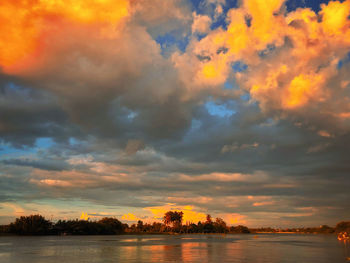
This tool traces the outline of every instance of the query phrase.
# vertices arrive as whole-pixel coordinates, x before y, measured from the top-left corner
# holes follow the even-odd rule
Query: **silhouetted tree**
[[[174,226],[172,227],[179,226],[182,224],[183,213],[181,210],[180,212],[176,211],[169,211],[167,212],[166,212],[163,218],[165,225],[169,225],[171,224]]]
[[[151,231],[157,233],[157,232],[161,233],[159,232],[164,232],[164,229],[166,228],[164,228],[162,223],[160,223],[154,222],[152,225]]]
[[[115,218],[110,218],[106,217],[98,221],[98,223],[103,226],[102,230],[103,234],[119,234],[124,232],[124,226],[119,220]]]
[[[245,226],[239,225],[235,227],[234,226],[230,227],[230,233],[250,233],[249,229]]]
[[[327,225],[323,225],[319,228],[318,232],[323,233],[327,233],[325,234],[329,233],[333,233],[334,232],[334,228],[331,227]]]
[[[199,221],[197,224],[197,230],[198,232],[196,233],[204,233],[204,224],[203,223]]]
[[[216,218],[215,222],[214,223],[214,231],[217,233],[227,233],[228,231],[226,223],[223,219],[219,218]]]
[[[191,225],[188,225],[187,229],[187,233],[197,233],[199,232],[199,228],[198,225],[197,225],[193,223],[189,224]]]
[[[22,216],[19,218],[17,218],[15,222],[10,224],[10,232],[13,233],[21,235],[40,235],[49,234],[52,226],[52,223],[44,218],[43,216],[39,215],[32,215],[28,216]]]
[[[212,222],[212,218],[210,214],[207,214],[206,219],[206,223],[211,224]]]
[[[341,222],[340,222],[336,225],[335,230],[337,233],[342,232],[346,232],[350,233],[350,221],[343,221]]]
[[[10,225],[1,225],[0,228],[0,234],[6,234],[10,233]]]
[[[137,229],[139,232],[143,232],[143,221],[139,220],[137,223]]]
[[[211,215],[209,213],[206,218],[206,221],[203,227],[203,232],[206,233],[214,233],[214,226]]]

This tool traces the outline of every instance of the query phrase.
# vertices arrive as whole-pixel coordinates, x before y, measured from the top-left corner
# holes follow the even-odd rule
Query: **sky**
[[[229,225],[287,227],[333,225],[350,217],[350,1],[273,0],[77,0],[1,0],[0,8],[0,224],[6,224],[23,215],[40,214],[51,220],[85,218],[96,220],[106,216],[116,217],[127,223],[160,221],[167,210],[180,210],[184,212],[184,222],[204,221],[207,214],[224,219]]]

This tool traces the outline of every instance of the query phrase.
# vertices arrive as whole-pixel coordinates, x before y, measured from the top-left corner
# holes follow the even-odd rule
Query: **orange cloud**
[[[39,181],[39,184],[43,185],[52,186],[65,187],[69,187],[73,185],[70,182],[62,180],[47,179],[43,179]]]
[[[224,83],[227,77],[228,71],[228,66],[225,59],[218,59],[220,60],[213,61],[203,64],[202,70],[200,75],[199,76],[202,82],[204,80],[206,84],[217,85]]]
[[[179,175],[179,179],[183,181],[191,182],[202,181],[211,181],[218,182],[216,181],[227,182],[262,182],[268,180],[269,178],[268,174],[265,173],[260,171],[258,171],[253,174],[233,173],[223,173],[215,172],[208,174],[204,174],[196,176],[190,176],[183,174]]]
[[[322,85],[324,81],[323,75],[319,74],[313,74],[309,75],[301,74],[295,77],[291,82],[288,89],[288,95],[284,99],[284,104],[286,108],[294,108],[302,106],[306,104],[313,96],[317,95],[319,89]]]
[[[28,211],[19,205],[15,203],[10,203],[6,202],[8,203],[1,203],[1,205],[4,209],[8,210],[8,209],[12,211],[10,212],[9,210],[8,215],[12,214],[11,213],[15,216],[21,216],[25,215]]]
[[[223,214],[218,214],[218,217],[222,218],[227,224],[232,225],[245,225],[249,222],[246,220],[246,216],[241,214],[235,213],[227,213]]]
[[[85,220],[85,221],[89,220],[89,217],[87,213],[82,212],[81,217],[80,215],[80,220]]]
[[[197,15],[194,11],[193,15],[194,19],[192,26],[192,32],[195,33],[206,33],[210,30],[211,18],[207,16],[203,15]]]
[[[94,23],[105,22],[114,24],[122,18],[126,17],[129,13],[129,2],[126,0],[120,0],[116,1],[110,0],[76,0],[72,2],[65,1],[59,0],[46,0],[42,1],[39,1],[39,7],[50,13],[56,13],[73,21],[76,21],[84,23]]]
[[[61,171],[55,172],[37,169],[34,169],[31,174],[32,178],[30,181],[31,183],[36,184],[40,186],[51,187],[70,187],[83,188],[95,186],[99,184],[99,177],[93,174],[86,173],[77,171]]]
[[[225,35],[226,43],[225,43],[229,48],[229,52],[235,55],[237,55],[243,50],[247,47],[251,40],[249,35],[248,28],[245,22],[245,14],[243,10],[231,10],[228,16],[230,20],[230,23],[228,27],[227,32]],[[219,44],[221,43],[217,41],[218,45]]]
[[[252,16],[251,28],[250,29],[251,34],[256,40],[257,48],[264,48],[265,45],[279,38],[281,30],[283,30],[283,26],[280,24],[284,25],[281,16],[273,15],[278,12],[282,5],[285,0],[244,0],[244,6],[249,14]]]
[[[192,94],[201,89],[211,89],[212,94],[228,97],[233,96],[235,91],[221,90],[215,87],[223,84],[228,80],[234,77],[241,89],[249,92],[253,101],[257,101],[263,111],[275,110],[289,112],[301,113],[304,108],[312,107],[321,113],[328,111],[327,115],[337,116],[339,121],[347,119],[349,110],[344,100],[336,105],[331,105],[337,101],[334,97],[339,96],[340,90],[347,88],[348,81],[340,75],[339,61],[346,57],[350,49],[350,0],[342,2],[334,1],[321,5],[321,11],[317,14],[309,8],[301,8],[289,13],[283,13],[283,0],[244,0],[239,8],[231,9],[227,15],[228,26],[226,30],[219,28],[211,32],[204,38],[200,40],[193,40],[186,53],[182,55],[178,54],[173,56],[174,64],[179,70],[184,81]],[[231,65],[237,61],[241,61],[248,66],[245,72],[232,72]],[[247,25],[247,18],[250,19],[250,26]],[[284,113],[278,116],[288,116]]]
[[[318,135],[322,136],[323,137],[327,137],[328,138],[333,136],[328,132],[324,130],[320,130],[319,132],[318,130]]]
[[[343,119],[347,119],[350,118],[350,112],[344,112],[340,113],[336,116]]]
[[[127,175],[133,175],[135,184],[139,182],[142,175],[133,173],[128,171],[120,172],[120,166],[116,165],[110,165],[99,162],[91,162],[90,170],[84,171],[85,172],[75,170],[69,171],[49,171],[38,169],[34,169],[31,174],[30,182],[39,186],[45,187],[66,188],[64,187],[77,188],[87,188],[118,183],[128,182],[131,178]]]
[[[45,46],[45,40],[48,35],[54,35],[64,27],[70,24],[74,24],[93,25],[93,24],[104,25],[99,33],[106,34],[106,28],[115,28],[122,19],[128,16],[129,12],[129,4],[127,0],[120,0],[116,1],[110,0],[102,0],[98,1],[88,0],[67,1],[57,0],[32,0],[28,1],[20,0],[15,1],[9,0],[2,0],[0,7],[0,67],[7,73],[13,73],[18,72],[35,62]]]
[[[253,203],[253,206],[257,207],[258,206],[265,206],[274,205],[275,203],[275,201],[268,201],[264,202],[257,202]]]
[[[344,37],[348,38],[347,40],[349,41],[349,29],[350,22],[347,17],[350,15],[350,1],[346,1],[343,3],[336,1],[330,1],[327,5],[323,4],[321,5],[322,9],[320,13],[323,16],[322,21],[323,31],[330,35],[338,35],[342,34],[347,33]]]
[[[136,221],[140,220],[140,218],[131,213],[127,213],[129,214],[124,214],[121,219],[123,220],[130,221]]]

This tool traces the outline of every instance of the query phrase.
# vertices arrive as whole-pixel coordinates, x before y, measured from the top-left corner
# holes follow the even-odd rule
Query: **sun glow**
[[[153,216],[153,219],[163,220],[162,219],[164,215],[167,211],[182,211],[183,213],[183,223],[196,223],[200,221],[204,222],[206,219],[206,214],[200,212],[194,211],[194,207],[190,205],[184,206],[176,206],[172,204],[169,204],[164,206],[154,207],[145,208],[145,210],[147,210],[151,212]]]

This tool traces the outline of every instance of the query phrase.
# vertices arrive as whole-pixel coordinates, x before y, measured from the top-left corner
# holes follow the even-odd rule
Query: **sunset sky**
[[[8,223],[18,216],[40,213],[51,220],[83,218],[99,219],[104,216],[116,217],[129,224],[141,219],[147,222],[159,221],[167,210],[183,210],[185,222],[204,220],[207,213],[222,218],[230,225],[244,224],[250,227],[269,226],[275,227],[333,225],[350,217],[350,1],[279,0],[0,0],[0,224]]]

